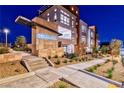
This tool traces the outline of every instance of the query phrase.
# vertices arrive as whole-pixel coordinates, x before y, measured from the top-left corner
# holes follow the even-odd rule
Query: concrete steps
[[[30,67],[31,71],[36,71],[36,70],[48,67],[49,65],[45,59],[43,58],[42,58],[35,56],[25,56],[24,58],[23,56],[23,61],[24,59],[26,63],[27,61],[28,66]]]

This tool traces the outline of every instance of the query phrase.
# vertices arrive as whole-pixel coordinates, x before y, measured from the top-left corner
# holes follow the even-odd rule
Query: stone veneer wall
[[[22,58],[22,54],[20,53],[8,53],[6,54],[0,54],[0,63],[4,63],[14,61],[21,60]]]
[[[52,57],[56,56],[56,55],[60,57],[64,55],[64,51],[63,53],[64,49],[65,48],[58,48],[52,49],[53,48],[49,49],[43,49],[38,51],[38,56],[41,57],[46,57],[51,56]]]
[[[36,26],[32,28],[32,54],[36,55],[40,57],[46,57],[50,56],[52,57],[56,55],[61,56],[64,54],[64,49],[62,48],[58,48],[58,39],[58,34],[49,30],[50,29],[45,29],[45,28],[38,26]],[[35,21],[34,22],[47,27],[55,31],[59,30],[58,29],[58,28],[57,24],[56,24],[52,22],[47,22],[47,21],[37,17],[36,17],[31,21]],[[35,36],[38,34],[45,34],[51,36],[55,36],[57,39],[57,40],[50,40],[38,38]]]

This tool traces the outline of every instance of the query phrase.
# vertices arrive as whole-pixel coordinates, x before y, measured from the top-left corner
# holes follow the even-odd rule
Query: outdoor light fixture
[[[11,31],[9,29],[5,28],[4,31],[6,38],[6,46],[7,48],[8,38],[9,37],[7,37],[9,32]]]
[[[72,12],[74,10],[73,6],[72,8]]]

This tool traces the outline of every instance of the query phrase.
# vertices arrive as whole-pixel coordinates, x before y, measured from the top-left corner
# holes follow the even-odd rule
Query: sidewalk
[[[11,82],[4,84],[0,85],[0,87],[19,87],[24,88],[28,87],[33,88],[38,87],[36,88],[47,87],[57,81],[61,78],[63,77],[64,78],[68,81],[71,82],[76,85],[82,88],[106,88],[113,84],[111,84],[107,82],[92,76],[82,72],[78,71],[79,69],[81,70],[94,65],[105,62],[106,59],[99,59],[95,60],[88,62],[77,64],[70,65],[59,68],[54,68],[50,67],[43,69],[42,69],[35,71],[35,75],[31,77],[25,78]]]

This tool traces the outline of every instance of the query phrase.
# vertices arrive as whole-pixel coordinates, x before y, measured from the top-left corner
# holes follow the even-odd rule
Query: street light
[[[7,38],[9,31],[10,33],[10,30],[6,28],[5,27],[4,31],[6,38],[6,46],[7,48],[8,40],[8,36]]]

